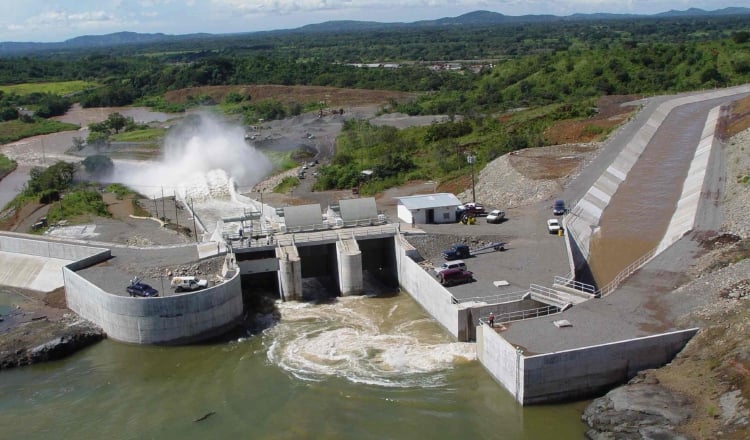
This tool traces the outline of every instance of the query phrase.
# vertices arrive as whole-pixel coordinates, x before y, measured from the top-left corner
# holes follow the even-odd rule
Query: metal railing
[[[458,299],[454,299],[454,304],[469,302],[483,302],[491,304],[498,304],[518,301],[522,300],[524,296],[528,294],[528,291],[516,291],[514,292],[510,292],[494,295],[488,296],[464,298]]]
[[[658,247],[658,246],[650,250],[633,262],[616,275],[608,284],[593,292],[593,295],[597,297],[602,297],[608,295],[613,291],[625,280],[654,256]],[[566,232],[581,248],[581,244],[570,226],[579,218],[576,214],[572,220],[567,220],[568,227]],[[555,277],[556,284],[558,277]]]
[[[597,296],[606,296],[616,289],[622,282],[641,267],[654,256],[658,247],[658,245],[646,253],[633,262],[615,276],[615,278],[606,285],[597,291]]]
[[[531,293],[561,304],[568,304],[573,302],[571,298],[570,294],[562,292],[557,291],[553,289],[538,285],[534,284],[530,284],[530,291]]]
[[[598,292],[595,286],[590,284],[580,282],[573,279],[568,278],[560,276],[555,276],[553,282],[555,284],[574,289],[582,292],[587,294],[594,295]]]
[[[555,306],[545,306],[545,307],[502,313],[495,315],[494,322],[495,324],[512,322],[517,321],[551,315],[552,314],[556,314],[560,312],[560,308]],[[488,325],[489,317],[482,317],[478,320],[480,324]]]
[[[372,236],[395,235],[398,231],[398,225],[384,225],[384,226],[342,230],[341,229],[318,232],[301,233],[297,233],[276,235],[277,242],[281,245],[288,245],[294,243],[300,243],[320,241],[338,241],[341,233],[351,232],[353,238],[359,238]]]

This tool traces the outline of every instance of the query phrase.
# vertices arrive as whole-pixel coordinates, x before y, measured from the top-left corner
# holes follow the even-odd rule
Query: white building
[[[455,195],[450,193],[437,193],[433,194],[398,197],[397,212],[398,218],[402,221],[411,224],[450,223],[457,221],[456,216],[456,209],[461,203]]]

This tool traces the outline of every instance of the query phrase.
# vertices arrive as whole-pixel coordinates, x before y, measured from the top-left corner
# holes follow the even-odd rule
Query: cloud
[[[297,12],[347,9],[388,8],[431,7],[464,5],[468,6],[475,5],[486,5],[488,1],[478,0],[459,1],[455,0],[401,0],[396,2],[387,0],[211,0],[212,3],[220,7],[224,7],[245,13],[282,14],[288,14]]]
[[[73,13],[61,10],[56,11],[47,11],[35,16],[29,17],[25,22],[27,29],[38,29],[48,27],[58,28],[62,27],[75,28],[107,27],[121,24],[121,20],[117,19],[114,15],[104,11],[99,11],[77,12]]]

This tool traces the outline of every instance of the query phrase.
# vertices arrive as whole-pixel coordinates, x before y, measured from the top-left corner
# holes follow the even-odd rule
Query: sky
[[[549,14],[565,16],[577,13],[624,13],[651,14],[673,10],[683,10],[693,7],[710,10],[733,6],[750,7],[750,0],[0,0],[0,41],[33,42],[57,42],[84,35],[100,35],[123,31],[146,33],[184,34],[202,32],[216,34],[286,29],[333,20],[356,20],[386,22],[408,22],[456,16],[478,10],[486,10],[512,16],[531,14]]]

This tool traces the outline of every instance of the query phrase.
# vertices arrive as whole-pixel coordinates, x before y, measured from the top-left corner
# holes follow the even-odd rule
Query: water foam
[[[235,185],[245,187],[254,185],[268,175],[272,169],[272,164],[261,152],[246,143],[243,128],[226,122],[208,114],[201,114],[190,116],[170,130],[164,142],[162,158],[157,162],[118,161],[112,176],[109,180],[122,183],[135,189],[149,197],[160,197],[163,188],[168,196],[175,192],[184,200],[230,199]]]
[[[352,382],[392,387],[421,387],[440,386],[445,383],[445,375],[458,363],[476,360],[476,354],[473,344],[451,342],[432,321],[426,318],[396,322],[405,318],[393,315],[399,305],[390,306],[390,310],[374,307],[371,299],[364,297],[347,297],[330,304],[318,305],[294,303],[280,303],[282,319],[278,325],[268,330],[264,335],[268,360],[301,380],[318,381],[331,377],[342,377]],[[381,298],[373,301],[385,301]]]

